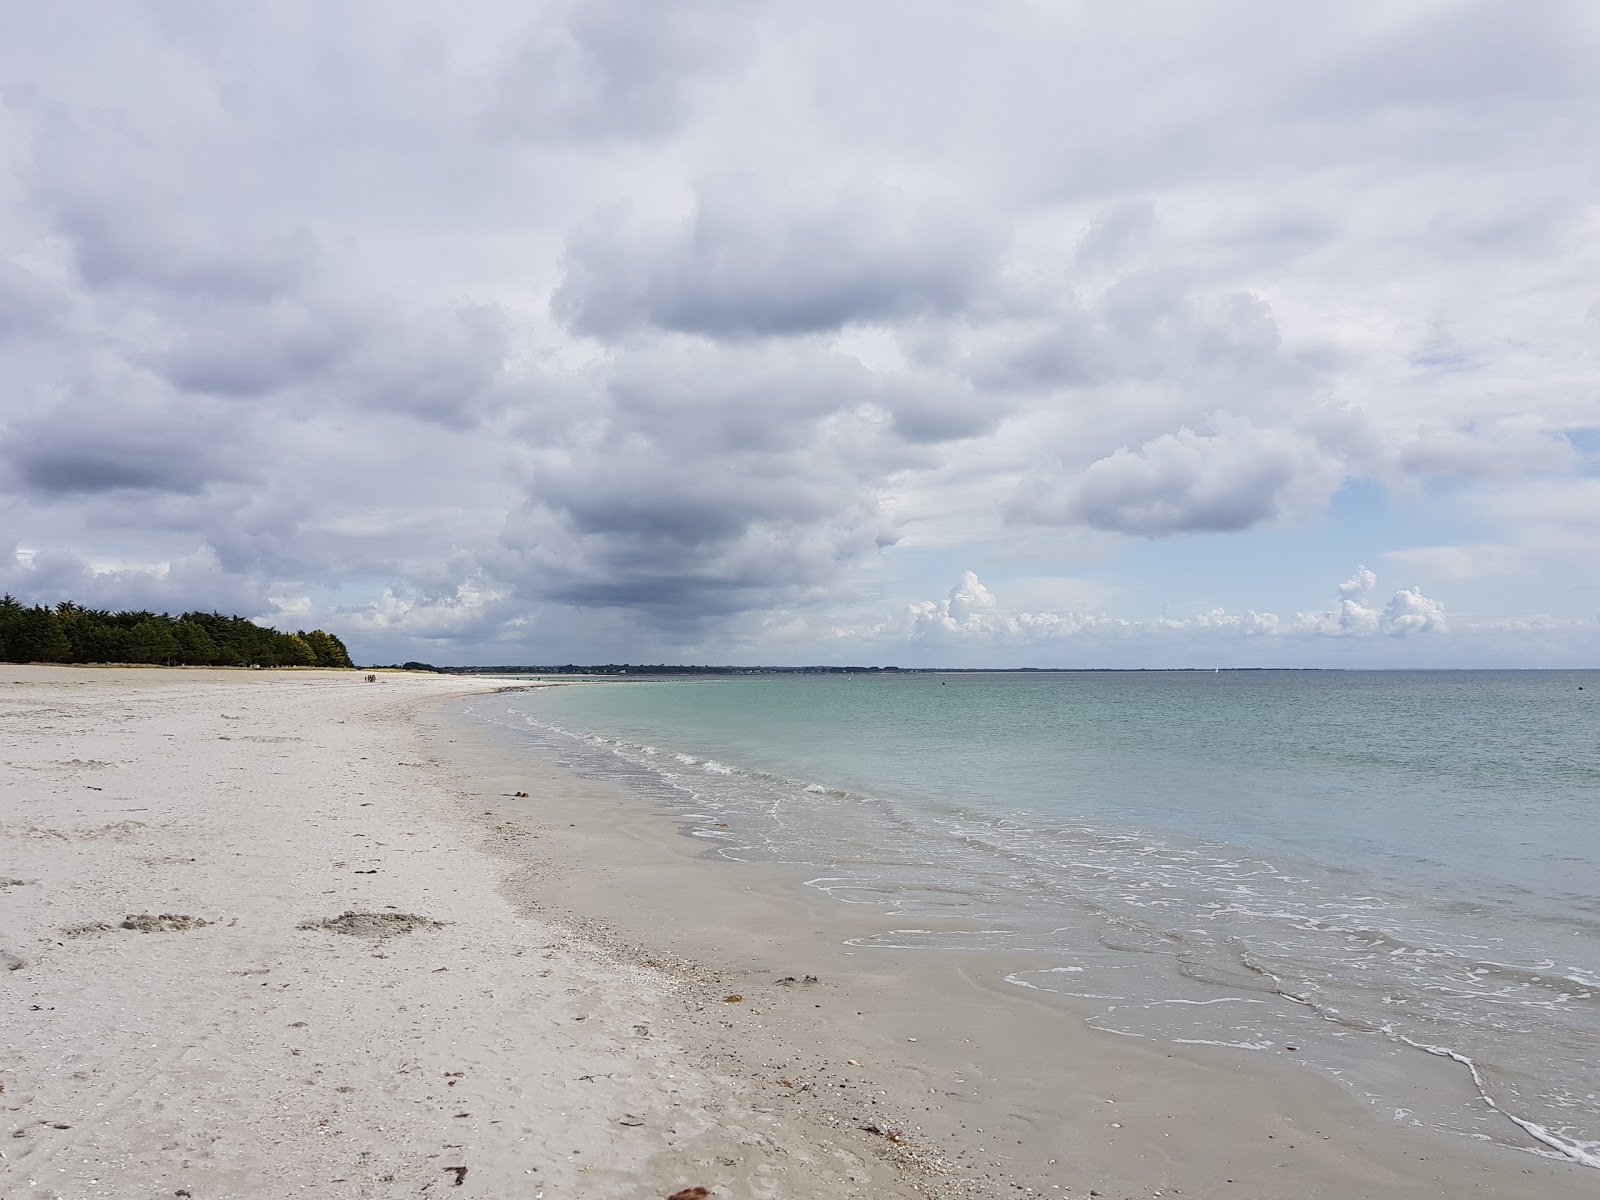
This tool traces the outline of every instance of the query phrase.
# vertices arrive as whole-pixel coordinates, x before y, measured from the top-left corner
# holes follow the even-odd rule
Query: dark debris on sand
[[[409,934],[421,929],[442,928],[446,923],[415,914],[391,912],[365,912],[347,911],[336,917],[303,921],[296,926],[302,930],[321,930],[354,936],[381,938]]]

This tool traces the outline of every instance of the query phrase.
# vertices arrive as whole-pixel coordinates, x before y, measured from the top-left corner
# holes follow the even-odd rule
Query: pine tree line
[[[353,668],[347,649],[338,637],[321,630],[287,633],[256,625],[242,617],[190,611],[178,617],[146,611],[110,612],[82,607],[68,601],[51,608],[40,605],[25,607],[8,594],[0,599],[0,662],[122,663],[201,666],[311,666]]]

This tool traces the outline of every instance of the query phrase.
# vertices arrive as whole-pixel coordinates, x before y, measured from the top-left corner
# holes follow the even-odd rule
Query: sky
[[[659,662],[1004,666],[1600,666],[1600,12],[1589,0],[1450,0],[1037,2],[672,0],[272,3],[0,1],[0,588],[30,602],[233,613],[342,635],[358,662]]]

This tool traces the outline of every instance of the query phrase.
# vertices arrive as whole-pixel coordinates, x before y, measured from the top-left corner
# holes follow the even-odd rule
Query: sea
[[[606,681],[477,697],[468,712],[582,774],[622,786],[670,814],[715,857],[798,866],[806,885],[842,903],[875,906],[891,928],[860,944],[989,954],[1005,984],[1061,997],[1063,1017],[1121,1037],[1226,1047],[1241,1055],[1287,1056],[1334,1076],[1395,1120],[1600,1168],[1600,671],[1216,671],[775,674]],[[1444,1073],[1460,1086],[1430,1089],[1417,1081]]]

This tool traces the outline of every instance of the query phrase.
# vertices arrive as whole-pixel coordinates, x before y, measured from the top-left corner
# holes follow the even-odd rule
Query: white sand
[[[7,1197],[500,1197],[661,1197],[698,1184],[725,1196],[904,1195],[884,1159],[796,1132],[752,1101],[746,1088],[688,1061],[657,1020],[678,986],[659,971],[628,965],[552,925],[518,914],[496,888],[505,869],[463,817],[472,802],[422,766],[409,708],[434,696],[488,686],[455,679],[390,674],[369,685],[358,674],[214,672],[0,666],[0,942],[12,970],[0,972],[6,1046],[0,1057],[0,1193]],[[348,912],[418,915],[441,923],[382,937],[297,927]],[[144,931],[119,926],[143,913],[155,916],[198,918],[205,926]]]

